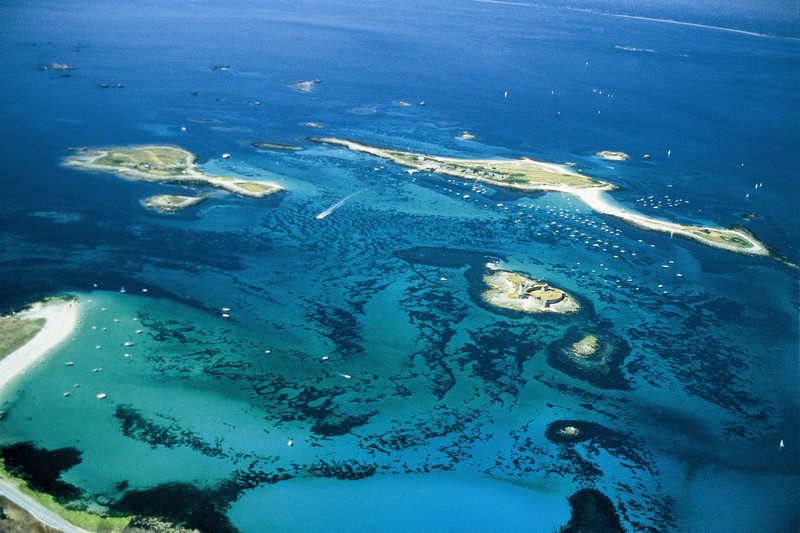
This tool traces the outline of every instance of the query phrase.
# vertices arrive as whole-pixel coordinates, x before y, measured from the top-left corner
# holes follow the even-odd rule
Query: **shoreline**
[[[353,141],[331,137],[310,138],[310,141],[337,146],[389,160],[396,164],[413,168],[413,172],[422,171],[442,174],[470,181],[480,182],[510,190],[536,192],[560,192],[575,196],[595,212],[620,219],[632,226],[651,231],[684,237],[715,248],[752,256],[770,257],[784,263],[794,266],[759,240],[751,233],[744,229],[685,224],[650,217],[613,204],[602,194],[619,188],[614,184],[579,174],[561,165],[524,158],[517,160],[552,176],[552,180],[560,178],[580,178],[586,181],[575,184],[566,183],[550,183],[543,181],[514,182],[473,174],[466,174],[455,166],[430,168],[427,159],[468,167],[509,163],[505,160],[465,159],[434,156],[381,148]],[[410,159],[395,154],[416,156]]]
[[[184,159],[185,167],[181,174],[156,174],[122,166],[98,164],[98,160],[106,156],[117,147],[86,150],[67,157],[61,162],[65,166],[90,171],[115,174],[126,179],[165,183],[167,184],[198,185],[216,187],[241,196],[255,198],[262,198],[281,191],[285,190],[275,183],[267,181],[249,180],[227,176],[222,176],[206,173],[197,163],[197,155],[174,145],[138,145],[120,148],[145,150],[166,148],[187,153]],[[255,190],[247,188],[256,186]]]
[[[668,233],[691,239],[710,246],[747,255],[762,256],[768,257],[772,255],[768,247],[743,230],[729,229],[707,226],[686,225],[650,217],[614,205],[601,195],[603,191],[584,189],[577,190],[573,189],[561,191],[576,196],[584,203],[596,212],[617,218],[642,229],[663,233]],[[743,248],[712,241],[688,230],[687,228],[693,228],[699,231],[705,230],[730,233],[750,244],[749,248]]]
[[[45,319],[45,323],[41,330],[29,341],[5,357],[0,362],[0,391],[16,378],[25,373],[28,368],[44,357],[54,348],[66,340],[73,331],[77,323],[80,304],[76,299],[58,299],[36,303],[24,310],[10,316],[16,319]],[[18,506],[40,523],[50,528],[69,533],[88,533],[86,530],[71,523],[56,512],[44,505],[30,494],[21,488],[19,480],[6,476],[4,472],[0,472],[0,494]]]
[[[26,309],[10,316],[14,318],[37,319],[42,317],[46,321],[44,326],[33,338],[0,361],[0,390],[67,338],[74,330],[78,318],[79,302],[73,299],[67,300],[59,300],[38,302]]]

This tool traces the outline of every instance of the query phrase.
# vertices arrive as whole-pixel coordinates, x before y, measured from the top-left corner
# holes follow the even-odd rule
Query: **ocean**
[[[61,472],[61,480],[80,489],[83,504],[168,518],[205,531],[556,531],[570,520],[569,496],[592,487],[610,498],[626,531],[790,531],[799,528],[798,270],[773,260],[741,255],[641,229],[593,212],[575,198],[558,193],[516,193],[407,170],[387,161],[307,140],[315,136],[343,137],[373,145],[455,157],[526,157],[564,164],[622,187],[612,197],[629,209],[683,223],[746,227],[790,261],[798,261],[800,41],[778,28],[733,17],[686,19],[759,34],[623,17],[544,4],[443,1],[430,5],[408,2],[121,2],[11,1],[0,7],[0,230],[0,307],[7,312],[52,294],[73,294],[81,303],[81,320],[71,338],[1,392],[0,447],[25,442],[44,449],[76,448],[81,462]],[[276,182],[286,191],[262,200],[217,191],[201,205],[169,216],[144,209],[140,201],[149,195],[205,189],[134,181],[60,166],[69,148],[171,143],[192,151],[205,171]],[[584,305],[575,317],[523,316],[498,312],[479,302],[479,270],[493,260],[573,293]],[[619,367],[626,386],[601,387],[552,364],[551,347],[575,328],[611,334],[628,348]],[[583,442],[554,442],[545,432],[560,421],[592,422],[603,430]],[[630,161],[604,161],[593,155],[602,149],[628,152]],[[255,150],[253,141],[298,145],[298,151]],[[680,14],[653,6],[641,15],[672,20]],[[321,79],[310,94],[294,90],[289,82]],[[321,221],[315,216],[346,196],[360,192]],[[39,70],[54,61],[75,66],[71,71]]]

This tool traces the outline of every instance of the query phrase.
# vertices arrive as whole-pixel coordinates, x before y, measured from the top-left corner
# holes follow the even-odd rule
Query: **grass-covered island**
[[[224,189],[243,196],[254,197],[264,197],[282,190],[276,184],[208,174],[198,168],[196,155],[179,147],[164,145],[143,145],[126,147],[113,147],[96,150],[81,150],[66,159],[64,165],[91,171],[110,172],[128,179],[174,183],[207,185]]]
[[[207,199],[207,196],[197,196],[175,195],[165,194],[163,195],[154,195],[143,200],[143,204],[146,208],[165,213],[174,213],[181,210],[198,204]]]
[[[502,270],[489,269],[482,279],[488,288],[482,294],[484,301],[491,305],[505,309],[527,313],[571,313],[579,310],[580,306],[577,300],[562,290],[551,286],[546,282],[529,278],[518,273]]]
[[[567,166],[536,161],[528,158],[514,159],[469,159],[435,156],[406,151],[381,148],[339,138],[324,137],[309,139],[316,142],[339,146],[389,160],[399,165],[410,167],[416,171],[442,174],[467,180],[477,181],[508,189],[522,191],[553,191],[575,195],[595,211],[621,219],[639,228],[691,239],[710,246],[744,254],[772,257],[780,261],[787,262],[772,251],[745,228],[735,226],[728,229],[716,227],[680,224],[646,216],[619,206],[607,199],[606,193],[619,188],[610,183],[594,179],[571,170]]]
[[[541,162],[526,158],[512,160],[494,159],[463,159],[428,155],[405,151],[380,148],[338,138],[324,137],[310,139],[312,141],[345,147],[351,150],[367,153],[419,171],[436,173],[474,181],[479,181],[506,188],[524,191],[543,191],[550,190],[559,191],[565,188],[611,190],[616,189],[613,185],[581,175],[559,165]]]
[[[606,160],[615,161],[624,161],[630,159],[630,155],[624,152],[616,151],[601,151],[594,154],[599,158]]]

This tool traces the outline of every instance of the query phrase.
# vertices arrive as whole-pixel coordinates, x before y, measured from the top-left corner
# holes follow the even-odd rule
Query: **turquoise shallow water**
[[[138,510],[162,513],[159,502],[190,511],[192,500],[217,514],[190,517],[206,531],[283,529],[308,530],[523,530],[552,531],[569,520],[568,496],[588,486],[608,495],[629,531],[787,531],[798,524],[798,389],[797,270],[641,230],[596,214],[569,196],[514,194],[403,170],[367,156],[307,142],[306,136],[322,134],[444,155],[535,158],[576,163],[579,170],[624,186],[613,197],[623,206],[674,220],[721,225],[744,224],[790,259],[797,260],[797,122],[785,112],[797,104],[797,42],[565,11],[454,1],[426,7],[373,3],[370,8],[319,2],[309,5],[148,4],[135,12],[122,5],[77,1],[38,5],[20,1],[0,8],[8,36],[1,45],[0,142],[0,305],[7,310],[58,291],[78,295],[83,315],[73,337],[1,394],[0,445],[29,441],[42,448],[75,447],[82,461],[61,475],[89,500],[109,504],[143,494]],[[144,210],[142,197],[189,190],[60,167],[69,146],[173,142],[197,153],[203,169],[277,181],[287,192],[259,201],[217,192],[204,204],[171,217]],[[580,315],[566,318],[520,317],[494,312],[477,302],[475,275],[489,259],[567,289],[585,304]],[[631,348],[620,368],[629,388],[600,388],[548,364],[548,347],[576,326],[610,332]],[[592,422],[606,429],[590,441],[560,445],[544,437],[549,424],[565,420]],[[298,144],[300,152],[255,151],[248,143],[258,140]],[[591,155],[601,149],[625,150],[635,156],[624,164],[599,160]],[[68,79],[38,68],[55,60],[76,65]],[[322,78],[312,94],[297,93],[286,82]],[[356,191],[363,191],[322,221],[315,215]],[[475,142],[455,138],[464,129],[478,134]],[[397,108],[398,97],[427,105]],[[96,84],[120,82],[122,89],[100,89]],[[299,125],[320,121],[320,131]]]

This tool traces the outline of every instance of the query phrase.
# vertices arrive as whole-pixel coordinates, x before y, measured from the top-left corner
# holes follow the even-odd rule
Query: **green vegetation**
[[[547,190],[595,188],[609,191],[615,187],[607,183],[578,174],[562,166],[545,163],[526,158],[511,160],[490,159],[488,160],[451,158],[404,151],[379,148],[337,138],[318,138],[310,140],[318,142],[343,146],[353,150],[368,153],[420,171],[443,174],[464,179],[484,182],[503,187],[520,190]]]
[[[191,183],[198,183],[221,188],[240,195],[254,197],[263,197],[281,190],[277,185],[224,176],[218,176],[205,173],[196,166],[196,155],[177,147],[162,145],[145,145],[129,147],[113,147],[108,149],[95,151],[83,151],[66,159],[65,165],[88,170],[111,172],[127,178],[155,181]]]
[[[71,509],[60,503],[51,495],[31,489],[26,481],[12,475],[4,467],[0,461],[0,478],[5,478],[12,482],[23,492],[31,496],[44,506],[76,526],[92,531],[117,532],[122,531],[131,521],[135,517],[129,516],[114,517],[110,516],[104,516],[83,510]]]
[[[47,321],[43,318],[29,319],[20,319],[5,317],[0,318],[0,359],[2,359],[16,350],[25,344],[41,331]]]
[[[599,346],[599,340],[595,335],[589,334],[582,339],[572,345],[571,350],[574,355],[581,357],[587,357],[596,353]]]
[[[107,166],[130,169],[155,176],[179,176],[185,174],[193,166],[195,159],[193,154],[180,148],[169,146],[141,146],[139,147],[130,147],[112,148],[92,161],[96,165]]]

